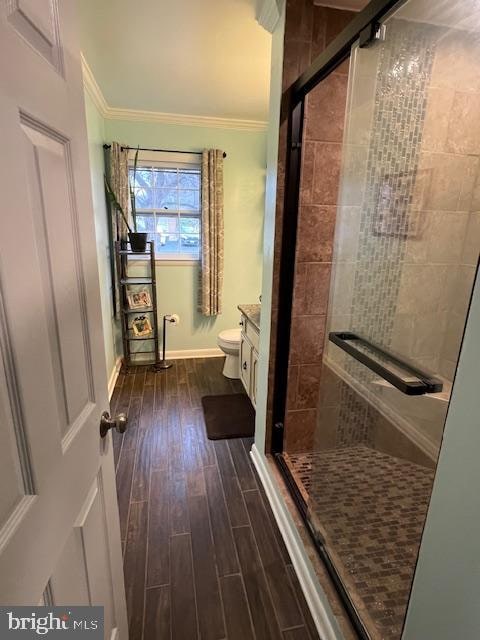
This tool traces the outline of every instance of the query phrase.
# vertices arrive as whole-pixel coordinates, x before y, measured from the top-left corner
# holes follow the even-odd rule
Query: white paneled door
[[[0,0],[0,477],[0,605],[48,603],[57,605],[94,604],[105,606],[105,637],[127,638],[126,613],[111,437],[100,438],[99,425],[102,412],[108,409],[107,390],[83,94],[74,0]]]

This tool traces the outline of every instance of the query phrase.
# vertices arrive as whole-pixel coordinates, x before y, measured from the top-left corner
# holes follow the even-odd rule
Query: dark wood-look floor
[[[202,395],[242,392],[241,382],[225,379],[221,373],[223,358],[176,361],[172,369],[157,373],[139,367],[134,373],[120,374],[111,402],[113,414],[124,410],[130,416],[127,432],[122,436],[115,434],[114,446],[130,633],[130,640],[223,640],[314,640],[318,636],[272,512],[249,455],[252,439],[209,441],[206,436],[200,399]]]

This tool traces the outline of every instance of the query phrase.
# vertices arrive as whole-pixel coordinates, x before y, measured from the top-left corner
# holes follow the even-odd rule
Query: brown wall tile
[[[294,40],[287,41],[286,39],[284,47],[284,63],[282,85],[284,89],[288,88],[308,66],[310,62],[311,52],[311,45],[309,42]]]
[[[325,46],[328,46],[335,38],[351,21],[354,15],[351,11],[330,8],[327,10],[326,19]]]
[[[335,206],[305,205],[300,207],[297,243],[297,261],[312,262],[330,262],[332,258],[334,230],[335,226],[336,210]]]
[[[306,117],[306,140],[342,143],[347,92],[348,76],[333,73],[324,80],[311,91],[308,97],[308,103]]]
[[[303,204],[312,204],[313,202],[314,173],[315,157],[315,142],[305,141],[303,147],[302,168],[300,190],[300,202]]]
[[[331,143],[315,142],[314,169],[314,177],[312,193],[312,203],[317,204],[337,204],[342,152],[342,145],[339,143]]]
[[[325,315],[327,311],[328,296],[330,284],[331,263],[298,263],[295,279],[295,284],[293,308],[293,316],[308,315]]]
[[[290,365],[299,364],[316,364],[320,362],[323,351],[323,345],[325,326],[325,321],[324,316],[302,316],[294,319],[292,325],[290,343]]]
[[[314,437],[317,413],[316,409],[308,409],[310,410],[291,411],[287,411],[285,423],[285,438],[284,447],[287,452],[303,451],[308,451],[313,449]]]
[[[301,186],[301,202],[305,205],[328,205],[319,207],[301,207],[296,261],[298,265],[295,287],[294,319],[291,338],[291,374],[288,386],[288,406],[300,402],[302,407],[312,403],[312,399],[318,390],[318,381],[312,367],[300,371],[297,364],[318,365],[321,359],[329,285],[335,216],[339,169],[340,144],[342,140],[347,81],[348,60],[320,85],[306,101],[306,121]],[[325,7],[313,6],[313,0],[287,0],[283,79],[282,86],[286,90],[355,14]],[[277,313],[278,307],[279,271],[286,154],[286,123],[280,127],[279,144],[275,248],[272,299],[272,333],[270,349],[269,394],[267,404],[271,409],[274,378]],[[286,450],[311,449],[315,427],[316,410],[296,411],[294,417],[286,420]],[[319,143],[330,143],[319,147],[318,166],[314,164],[315,145]],[[297,424],[304,425],[297,432]]]
[[[287,390],[287,409],[293,409],[297,408],[297,393],[298,385],[299,365],[294,365],[289,368],[289,372]]]
[[[328,14],[331,10],[325,7],[314,6],[313,13],[312,49],[311,53],[312,57],[312,60],[325,50],[326,44],[327,18]]]
[[[300,365],[298,373],[298,383],[295,409],[307,409],[316,408],[318,403],[318,396],[321,373],[321,364],[316,365]]]
[[[285,40],[298,40],[312,42],[313,20],[313,10],[314,12],[313,0],[287,0],[286,7]]]

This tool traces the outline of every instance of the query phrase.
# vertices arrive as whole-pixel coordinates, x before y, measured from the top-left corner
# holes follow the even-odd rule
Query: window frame
[[[186,265],[198,265],[201,261],[202,232],[201,215],[201,195],[202,183],[201,158],[199,154],[191,153],[139,151],[137,165],[137,169],[143,168],[147,169],[163,168],[174,169],[198,169],[200,176],[199,201],[199,211],[184,211],[177,209],[164,213],[155,208],[149,209],[137,208],[137,214],[152,215],[155,222],[159,218],[176,217],[178,221],[178,229],[179,241],[182,234],[180,224],[182,218],[197,218],[199,222],[199,232],[198,257],[194,257],[190,254],[179,252],[168,255],[156,253],[155,260],[157,265],[171,266]],[[130,172],[133,168],[136,149],[130,148],[128,158],[129,180]],[[138,260],[143,260],[139,255]]]

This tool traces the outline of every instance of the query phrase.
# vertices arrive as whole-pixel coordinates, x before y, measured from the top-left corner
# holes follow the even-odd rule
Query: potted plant
[[[137,147],[134,159],[133,178],[129,183],[129,187],[131,210],[134,227],[134,231],[129,230],[129,238],[132,251],[137,252],[146,252],[146,247],[148,235],[146,232],[138,232],[137,227],[137,220],[136,203],[135,190],[137,166],[139,150],[139,147]]]
[[[120,204],[111,186],[107,176],[104,176],[105,188],[111,206],[119,211],[123,219],[128,230],[128,234],[132,251],[138,253],[144,253],[146,249],[148,234],[144,232],[137,232],[137,219],[135,193],[135,188],[136,176],[139,148],[137,148],[134,159],[133,178],[129,183],[129,192],[133,225],[133,232],[128,220],[126,213]]]

